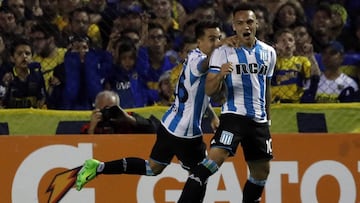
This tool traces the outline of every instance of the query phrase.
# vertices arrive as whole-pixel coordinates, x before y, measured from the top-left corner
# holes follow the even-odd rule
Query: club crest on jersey
[[[268,61],[269,60],[269,56],[268,52],[263,51],[261,52],[260,53],[260,59],[264,61]]]

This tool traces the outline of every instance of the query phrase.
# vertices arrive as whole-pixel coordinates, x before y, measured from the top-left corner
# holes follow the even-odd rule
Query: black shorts
[[[206,157],[206,145],[203,141],[202,136],[192,139],[180,138],[173,135],[168,132],[163,125],[160,125],[157,131],[157,138],[152,150],[150,157],[151,159],[160,164],[166,165],[170,164],[171,160],[175,155],[179,160],[183,168],[187,170],[190,170],[194,167]]]
[[[236,152],[237,148],[240,142],[243,149],[244,156],[246,161],[269,160],[273,158],[272,151],[272,141],[270,133],[268,123],[258,123],[250,118],[244,116],[233,114],[227,113],[229,114],[222,114],[220,117],[220,125],[211,141],[211,147],[216,147],[223,148],[229,151],[230,156],[234,156]]]

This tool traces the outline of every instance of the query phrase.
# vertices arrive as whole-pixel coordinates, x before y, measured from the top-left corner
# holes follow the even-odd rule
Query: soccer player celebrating
[[[225,102],[222,106],[222,111],[220,117],[220,125],[211,141],[211,146],[208,156],[193,170],[186,183],[179,201],[179,203],[196,202],[201,202],[201,198],[200,194],[209,176],[215,173],[225,160],[230,156],[234,156],[239,143],[241,143],[245,159],[249,168],[250,174],[243,189],[243,203],[260,202],[261,197],[270,169],[270,161],[273,157],[271,143],[271,136],[269,131],[270,117],[269,111],[270,99],[270,82],[276,61],[276,53],[274,48],[255,38],[257,23],[255,14],[251,4],[242,4],[233,11],[233,28],[236,33],[237,41],[237,47],[230,47],[225,45],[215,49],[210,58],[210,69],[206,81],[206,94],[213,95],[225,85],[227,92],[227,97]]]
[[[153,146],[149,161],[141,158],[125,158],[107,162],[103,162],[93,159],[86,160],[78,174],[76,184],[77,190],[81,190],[85,184],[100,174],[134,174],[150,176],[154,176],[160,174],[171,161],[175,155],[180,160],[183,168],[190,171],[195,167],[206,157],[206,146],[202,139],[201,120],[206,109],[209,105],[209,98],[205,93],[205,81],[209,66],[209,56],[216,47],[220,46],[222,42],[231,44],[233,38],[227,38],[220,41],[221,33],[220,35],[219,23],[206,21],[197,24],[195,31],[198,47],[189,53],[183,67],[175,92],[175,102],[162,117],[161,124],[158,129],[156,142]],[[218,118],[212,110],[215,121],[218,123]],[[206,191],[202,190],[201,199]]]

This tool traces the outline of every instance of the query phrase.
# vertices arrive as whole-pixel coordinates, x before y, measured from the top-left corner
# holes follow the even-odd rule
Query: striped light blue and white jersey
[[[266,81],[267,77],[271,77],[274,71],[276,60],[276,53],[273,47],[270,46],[261,41],[257,40],[253,48],[249,49],[244,47],[236,48],[224,45],[214,50],[211,56],[209,64],[210,68],[209,72],[214,73],[219,73],[221,65],[225,63],[232,62],[234,69],[231,74],[227,75],[225,79],[225,82],[227,86],[227,100],[222,106],[221,113],[232,113],[249,117],[258,122],[267,122],[267,117],[265,108],[266,98]]]
[[[206,55],[197,48],[191,51],[188,55],[186,60],[183,65],[183,69],[180,75],[175,91],[175,99],[174,103],[164,115],[162,121],[163,126],[172,134],[178,137],[185,138],[195,138],[202,135],[201,125],[201,121],[210,99],[205,93],[205,86],[206,72],[201,71],[201,65],[207,57]]]

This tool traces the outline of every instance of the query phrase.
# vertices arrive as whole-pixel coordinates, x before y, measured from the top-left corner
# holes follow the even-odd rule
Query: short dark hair
[[[55,40],[59,38],[60,33],[59,29],[55,24],[47,22],[42,22],[38,24],[35,24],[31,29],[31,33],[38,32],[39,32],[43,33],[45,38],[54,37],[55,39]]]
[[[137,53],[137,51],[136,47],[131,38],[124,36],[123,36],[118,40],[116,42],[115,47],[118,51],[119,56],[120,55],[126,52],[132,51],[134,57],[136,57]]]
[[[11,55],[13,56],[17,47],[22,45],[26,45],[30,47],[33,54],[33,49],[32,44],[28,39],[21,37],[17,37],[19,38],[15,38],[11,45],[10,50]]]
[[[214,28],[220,28],[220,23],[217,21],[202,21],[198,22],[195,28],[195,35],[196,39],[198,39],[205,35],[205,29]]]
[[[275,43],[279,41],[278,40],[279,36],[285,33],[289,33],[293,35],[294,37],[294,33],[293,30],[292,30],[288,28],[284,28],[277,30],[274,34],[274,41]]]
[[[255,12],[256,8],[255,4],[251,3],[247,3],[243,2],[239,4],[234,8],[233,13],[234,16],[235,14],[236,13],[240,11],[250,11],[248,10]]]

